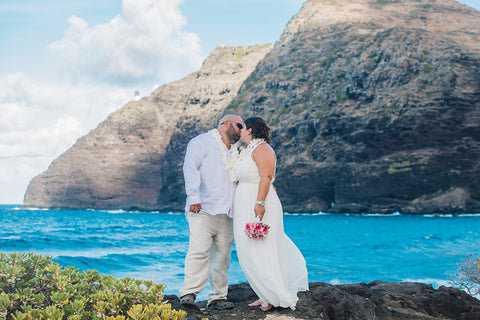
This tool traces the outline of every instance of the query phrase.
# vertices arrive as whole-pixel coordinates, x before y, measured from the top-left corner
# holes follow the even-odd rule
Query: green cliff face
[[[221,55],[212,53],[200,71],[180,81],[160,87],[152,96],[123,107],[53,163],[46,172],[33,180],[25,195],[25,205],[43,207],[138,208],[148,210],[182,209],[185,195],[181,168],[186,144],[190,138],[213,127],[223,113],[237,113],[244,117],[261,115],[272,127],[272,144],[278,156],[276,186],[286,211],[365,212],[480,212],[480,12],[450,0],[414,0],[392,1],[368,0],[309,0],[290,22],[275,47],[230,48]]]
[[[276,186],[287,211],[370,212],[431,212],[480,211],[479,143],[480,137],[480,13],[452,1],[333,1],[308,1],[302,10],[289,24],[281,40],[243,84],[238,95],[226,110],[244,116],[257,115],[266,118],[273,128],[273,145],[278,155],[278,170]]]

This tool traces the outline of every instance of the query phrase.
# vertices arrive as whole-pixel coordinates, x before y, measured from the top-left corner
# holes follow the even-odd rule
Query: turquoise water
[[[303,215],[287,214],[284,218],[286,232],[304,254],[307,264],[310,282],[320,281],[334,284],[368,282],[375,280],[394,281],[417,281],[433,284],[436,288],[440,285],[450,285],[449,276],[454,276],[459,262],[469,254],[480,257],[480,215],[443,216],[381,215],[335,215],[323,214]],[[82,270],[93,269],[119,277],[129,276],[141,279],[148,279],[167,284],[166,294],[177,294],[183,282],[183,262],[188,246],[188,227],[183,214],[147,212],[133,212],[90,210],[24,210],[12,205],[0,205],[0,252],[29,251],[52,256],[54,260],[63,266],[72,265]],[[232,256],[232,264],[229,271],[229,283],[246,282],[234,250]],[[207,297],[207,289],[199,297]]]

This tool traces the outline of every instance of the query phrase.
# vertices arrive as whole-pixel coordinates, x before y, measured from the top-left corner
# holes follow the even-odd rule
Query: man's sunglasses
[[[243,125],[241,123],[233,121],[228,120],[228,122],[233,123],[235,123],[240,130],[244,129],[243,128]]]

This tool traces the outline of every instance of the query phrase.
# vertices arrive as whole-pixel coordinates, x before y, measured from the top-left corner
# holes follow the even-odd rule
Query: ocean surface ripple
[[[405,281],[417,281],[431,284],[435,287],[442,285],[452,286],[449,280],[457,271],[457,265],[468,255],[480,256],[480,215],[429,215],[419,216],[396,214],[340,215],[339,214],[286,214],[284,218],[286,232],[305,256],[310,282],[319,281],[335,284],[367,282],[378,280],[394,282]],[[166,294],[177,294],[183,283],[183,265],[188,246],[188,225],[183,214],[151,212],[135,212],[91,210],[55,210],[33,209],[25,210],[13,205],[0,205],[0,252],[33,252],[50,256],[62,266],[76,266],[80,271],[92,269],[121,278],[126,276],[153,280],[167,285]],[[247,281],[241,270],[234,248],[232,255],[232,262],[229,272],[229,282],[233,284]],[[198,298],[207,298],[207,287]]]

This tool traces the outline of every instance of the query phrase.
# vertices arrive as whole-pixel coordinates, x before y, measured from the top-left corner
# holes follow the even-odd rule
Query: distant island
[[[24,207],[159,210],[183,210],[185,195],[181,168],[186,145],[190,138],[215,126],[224,113],[235,113],[245,117],[256,115],[265,118],[272,128],[272,143],[278,158],[275,184],[286,211],[293,212],[378,213],[480,213],[480,29],[480,12],[453,0],[424,1],[420,0],[333,0],[329,1],[309,0],[291,20],[276,44],[245,47],[219,47],[210,54],[199,70],[178,81],[159,87],[149,96],[127,104],[111,115],[50,164],[48,170],[32,179],[24,198]]]

